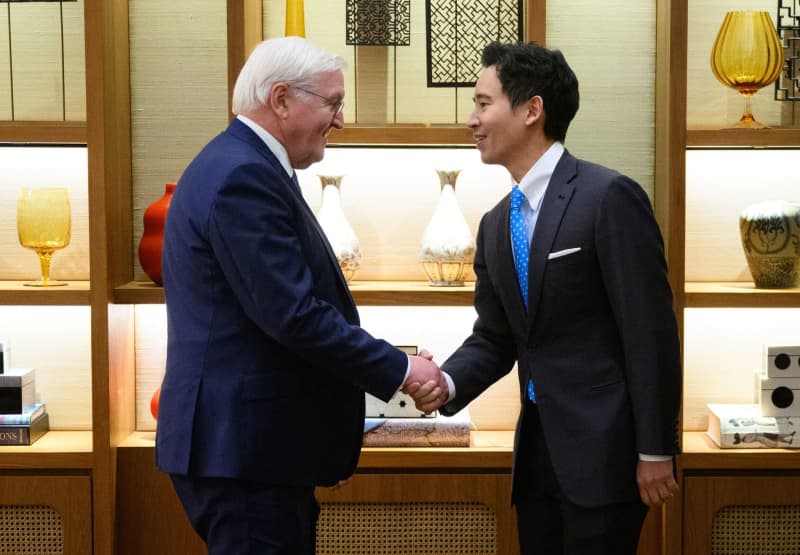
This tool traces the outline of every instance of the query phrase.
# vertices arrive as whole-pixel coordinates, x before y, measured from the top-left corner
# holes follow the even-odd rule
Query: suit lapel
[[[266,160],[273,168],[276,174],[284,177],[288,183],[287,188],[295,197],[306,217],[310,220],[322,243],[327,256],[334,268],[339,278],[339,288],[354,308],[355,304],[335,255],[324,232],[319,225],[318,221],[305,200],[299,187],[286,173],[285,169],[263,141],[245,124],[234,118],[229,125],[227,131],[248,143],[264,156]]]
[[[528,315],[531,324],[535,319],[536,313],[541,295],[544,272],[555,237],[565,211],[573,194],[575,186],[571,181],[576,174],[577,161],[566,150],[557,165],[549,183],[543,199],[531,244],[528,281],[529,286]]]

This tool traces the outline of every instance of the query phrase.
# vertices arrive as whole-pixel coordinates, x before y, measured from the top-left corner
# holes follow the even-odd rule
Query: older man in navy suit
[[[315,527],[319,509],[313,494],[315,486],[336,486],[351,475],[357,464],[363,430],[365,390],[386,401],[407,383],[427,384],[421,404],[437,403],[447,395],[447,384],[437,366],[429,358],[411,357],[360,328],[357,311],[332,251],[298,187],[295,171],[322,159],[329,131],[343,128],[344,60],[302,39],[291,37],[262,42],[251,55],[236,81],[232,105],[237,118],[199,153],[182,175],[171,203],[165,230],[163,268],[168,325],[167,368],[161,392],[156,445],[157,466],[168,474],[195,530],[205,540],[212,555],[276,554],[313,555],[315,548]]]
[[[453,380],[449,401],[441,410],[445,415],[457,412],[518,363],[521,409],[516,435],[512,499],[516,507],[521,555],[634,555],[647,506],[657,506],[669,499],[678,488],[673,476],[673,456],[677,451],[677,423],[681,384],[679,344],[661,237],[646,193],[632,180],[614,171],[573,157],[563,146],[567,129],[578,108],[578,81],[561,53],[533,44],[490,44],[483,52],[483,70],[475,86],[474,109],[468,121],[483,162],[505,166],[514,181],[512,192],[482,218],[477,238],[475,307],[479,315],[472,334],[441,367]]]

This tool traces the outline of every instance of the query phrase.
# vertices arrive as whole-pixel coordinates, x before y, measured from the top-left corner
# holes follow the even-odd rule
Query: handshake
[[[449,393],[447,380],[438,365],[433,362],[433,357],[427,350],[422,349],[418,356],[409,356],[410,370],[407,378],[402,388],[403,393],[410,395],[414,400],[417,409],[428,415],[447,401]]]

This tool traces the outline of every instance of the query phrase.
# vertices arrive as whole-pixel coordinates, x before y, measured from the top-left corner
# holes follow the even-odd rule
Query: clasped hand
[[[428,415],[446,402],[448,397],[448,384],[438,365],[433,362],[433,357],[427,350],[423,349],[418,356],[410,356],[410,372],[401,390],[413,398],[417,408]]]

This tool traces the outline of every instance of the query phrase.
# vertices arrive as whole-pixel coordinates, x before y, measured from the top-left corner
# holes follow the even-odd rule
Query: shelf
[[[757,289],[752,282],[686,282],[685,287],[685,307],[690,308],[795,308],[800,307],[800,289]]]
[[[90,301],[90,286],[88,281],[69,281],[66,286],[48,287],[32,287],[23,285],[24,281],[0,281],[0,305],[88,305]]]
[[[680,456],[680,465],[684,469],[712,470],[716,469],[737,470],[777,470],[782,469],[795,470],[800,469],[800,449],[721,449],[709,438],[705,432],[683,432],[683,452]]]
[[[342,130],[334,130],[329,137],[330,146],[357,145],[366,145],[374,147],[399,146],[438,146],[443,145],[451,147],[461,145],[474,146],[474,142],[472,130],[463,125],[404,125],[400,124],[390,125],[369,125],[349,124]]]
[[[687,147],[723,147],[746,148],[781,147],[790,148],[800,148],[800,128],[768,128],[764,129],[687,129]]]
[[[61,431],[53,430],[48,432],[31,445],[10,446],[4,445],[0,447],[0,469],[41,469],[54,468],[63,469],[74,468],[89,469],[93,467],[92,456],[92,431]]]
[[[464,470],[469,469],[502,469],[510,471],[512,463],[513,439],[514,431],[472,431],[471,436],[471,447],[369,448],[362,448],[358,468],[362,470],[367,469],[422,469],[426,468]],[[119,445],[120,448],[154,448],[155,432],[135,432]]]
[[[425,281],[355,281],[350,284],[351,294],[358,305],[401,306],[473,306],[474,283],[468,283],[463,286],[451,287],[431,286]]]
[[[17,144],[21,143],[46,144],[87,144],[86,122],[74,122],[70,121],[58,122],[30,121],[5,121],[0,123],[0,143],[12,143]]]
[[[355,281],[350,284],[350,290],[356,303],[361,306],[473,306],[474,283],[470,283],[457,287],[436,287],[422,281]],[[114,302],[121,304],[156,304],[164,302],[163,289],[151,282],[130,282],[114,289]]]

